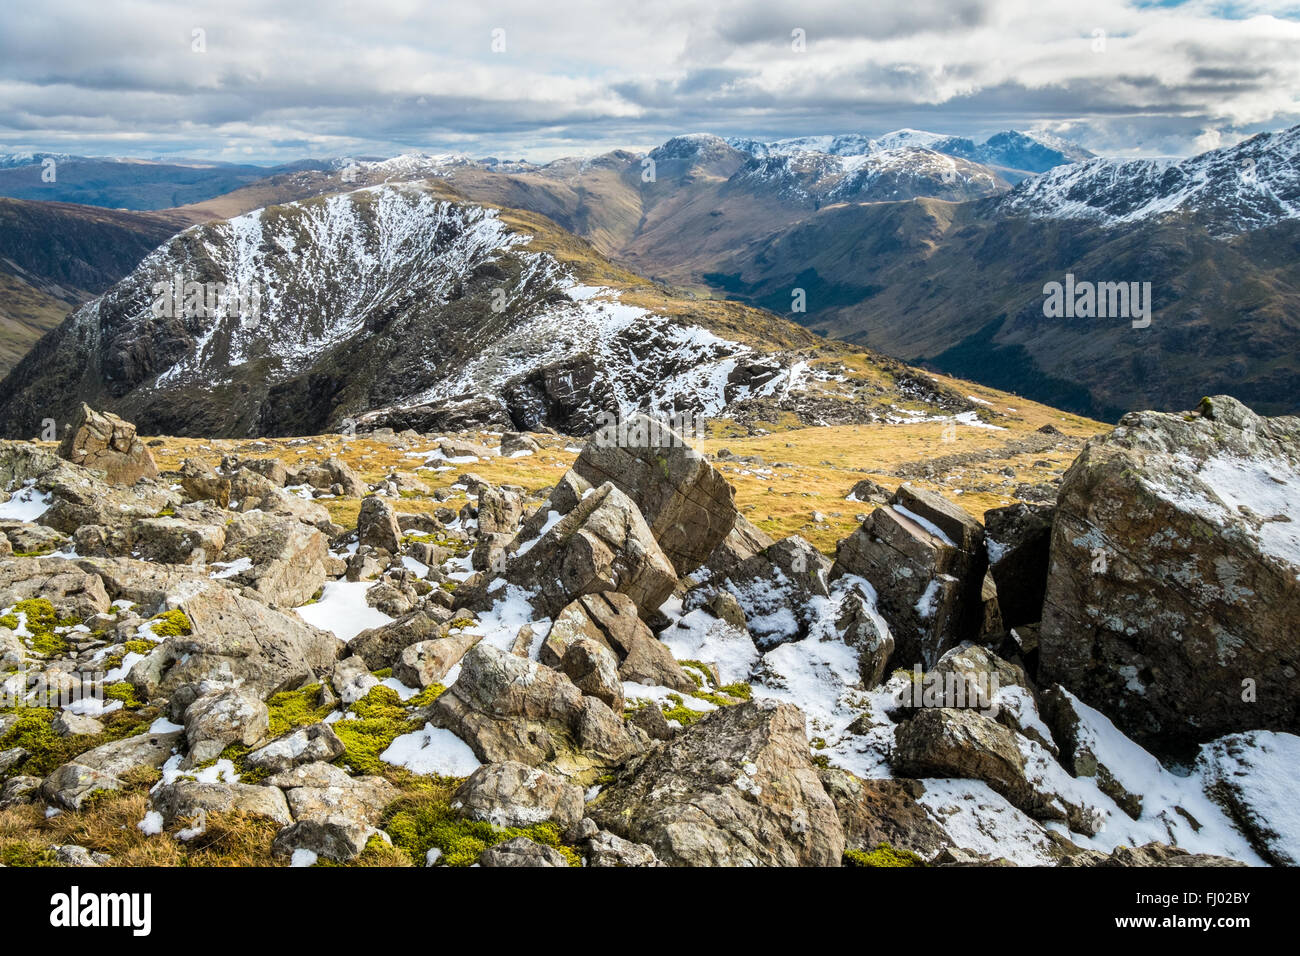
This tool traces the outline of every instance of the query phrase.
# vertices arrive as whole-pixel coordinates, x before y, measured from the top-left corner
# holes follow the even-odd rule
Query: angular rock
[[[540,651],[539,658],[547,666],[559,668],[570,644],[581,639],[591,640],[612,650],[618,659],[618,675],[622,680],[692,692],[696,686],[681,668],[667,647],[657,639],[637,614],[637,608],[628,596],[615,592],[584,595],[568,605],[557,617]]]
[[[393,506],[385,499],[376,495],[371,495],[362,499],[357,528],[359,545],[368,546],[396,554],[400,553],[402,533]]]
[[[251,767],[276,773],[291,769],[299,764],[334,760],[345,752],[345,746],[327,723],[318,723],[299,728],[249,753],[244,759],[244,763]]]
[[[152,807],[161,814],[165,828],[180,823],[189,824],[209,813],[241,812],[268,818],[282,825],[290,824],[293,819],[282,791],[274,787],[258,786],[238,783],[200,782],[183,778],[169,784],[161,784],[152,791],[150,799]]]
[[[618,715],[599,699],[583,695],[565,676],[535,662],[515,656],[480,641],[464,656],[458,681],[428,708],[428,720],[436,726],[449,729],[469,745],[479,760],[487,764],[514,760],[535,767],[544,765],[582,783],[619,764],[637,751],[638,745]]]
[[[1293,692],[1300,664],[1300,529],[1300,418],[1262,418],[1228,396],[1214,396],[1192,414],[1130,413],[1114,431],[1090,440],[1062,480],[1051,545],[1051,560],[1040,639],[1040,674],[1044,680],[1058,682],[1103,712],[1131,737],[1149,748],[1170,749],[1253,728],[1300,732],[1300,696]]]
[[[45,779],[41,787],[41,795],[47,802],[65,810],[76,811],[81,809],[86,799],[96,792],[120,789],[121,783],[116,776],[73,762],[62,765]]]
[[[269,726],[269,712],[267,706],[253,693],[238,689],[199,698],[185,710],[184,727],[189,748],[187,766],[200,765],[217,758],[230,744],[255,745],[265,737]]]
[[[404,649],[393,667],[393,676],[407,686],[422,689],[441,682],[446,675],[481,638],[481,634],[463,630],[448,631],[447,637],[415,643]]]
[[[844,833],[835,808],[811,763],[803,713],[795,706],[768,700],[756,700],[714,711],[666,743],[629,762],[589,805],[586,812],[602,827],[627,840],[648,844],[667,865],[795,865],[838,866],[844,849]]]
[[[58,449],[59,456],[77,465],[103,471],[111,484],[131,484],[143,477],[154,478],[158,477],[158,469],[148,449],[136,436],[136,427],[111,413],[101,413],[82,403],[78,412],[68,427]]]
[[[539,539],[522,540],[507,563],[506,580],[536,595],[533,604],[545,616],[554,617],[577,596],[604,591],[615,591],[626,594],[644,614],[657,609],[677,585],[673,568],[631,499],[608,482],[582,500]]]
[[[441,639],[449,635],[447,624],[452,618],[451,612],[436,605],[425,603],[419,607],[390,623],[361,632],[348,645],[349,652],[363,659],[368,670],[373,671],[397,666],[403,651],[414,644]]]
[[[583,790],[559,776],[513,761],[482,765],[455,791],[452,805],[462,817],[484,821],[499,827],[525,827],[538,823],[552,821],[563,827],[569,827],[582,819],[584,803]]]
[[[320,530],[295,518],[254,511],[235,518],[226,529],[226,542],[220,558],[224,564],[247,565],[229,577],[234,581],[257,591],[271,603],[286,607],[293,607],[306,603],[322,588],[327,578],[326,563],[329,558],[329,541]]]
[[[220,475],[207,463],[199,459],[187,458],[182,464],[180,471],[182,489],[194,500],[211,500],[220,508],[228,508],[231,498],[232,483],[230,479]]]
[[[922,781],[907,779],[862,779],[835,767],[820,772],[822,783],[835,806],[845,833],[846,848],[869,852],[883,844],[913,853],[928,861],[952,843],[947,833],[930,815],[919,801],[924,792]]]
[[[981,525],[938,495],[903,485],[896,491],[892,503],[873,512],[856,532],[840,542],[830,576],[833,580],[850,573],[866,579],[878,593],[878,607],[894,638],[896,662],[905,665],[918,661],[931,666],[948,648],[977,636],[983,614],[982,586],[987,564]]]
[[[591,867],[664,867],[650,846],[625,840],[607,831],[601,830],[586,842],[587,865]]]
[[[661,423],[642,415],[634,415],[624,422],[625,428],[612,428],[593,437],[573,465],[573,471],[594,487],[611,481],[635,503],[679,576],[697,569],[725,539],[735,523],[734,489],[704,456],[688,446],[683,438]]]
[[[605,645],[587,638],[579,638],[568,645],[558,668],[586,695],[592,696],[603,701],[616,713],[622,713],[625,700],[622,681],[619,676],[618,661],[613,652]]]
[[[817,615],[815,598],[826,598],[829,593],[827,576],[832,564],[806,540],[796,535],[776,542],[759,554],[740,562],[726,573],[722,584],[743,609],[750,633],[760,649],[769,649],[782,643],[799,640],[807,636]]]

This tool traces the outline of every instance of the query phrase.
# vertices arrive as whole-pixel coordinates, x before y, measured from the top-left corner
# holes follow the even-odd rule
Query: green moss
[[[60,736],[52,727],[59,712],[53,709],[32,707],[16,709],[18,719],[10,730],[0,738],[0,750],[20,747],[30,754],[18,768],[18,772],[35,776],[46,776],[58,767],[82,753],[108,742],[145,732],[158,713],[152,707],[136,713],[126,709],[116,711],[100,719],[106,728],[100,734],[90,735]]]
[[[357,719],[339,720],[331,726],[345,746],[345,752],[338,760],[344,767],[358,774],[391,774],[394,768],[379,758],[397,736],[420,729],[421,723],[410,718],[395,690],[385,686],[377,686],[349,709]]]
[[[415,866],[424,866],[428,851],[435,848],[442,852],[439,864],[450,866],[472,866],[488,847],[522,836],[558,850],[574,866],[581,866],[581,860],[576,852],[561,843],[559,825],[547,822],[522,828],[498,827],[486,822],[461,819],[450,807],[444,794],[400,802],[392,808],[383,828],[392,837],[394,846],[407,854]]]
[[[108,686],[105,690],[105,697],[109,700],[121,701],[124,707],[128,709],[137,709],[143,706],[143,702],[136,696],[136,688],[130,682],[122,681]]]
[[[382,681],[392,677],[393,671],[391,667],[385,668],[372,672],[372,676]]]
[[[50,867],[59,865],[53,852],[47,848],[42,848],[23,843],[13,843],[0,849],[0,863],[7,867]]]
[[[167,506],[158,512],[157,516],[158,518],[175,516],[176,513],[174,508],[170,506]]]
[[[843,865],[854,867],[923,867],[927,865],[921,857],[909,851],[896,849],[887,844],[881,844],[869,852],[854,850],[846,850],[842,858]]]
[[[269,727],[268,736],[273,738],[281,736],[296,728],[320,722],[331,713],[331,706],[318,706],[321,684],[311,684],[297,690],[283,692],[272,696],[266,701],[269,713]]]
[[[55,628],[70,626],[79,622],[75,619],[60,621],[51,602],[44,598],[35,598],[17,602],[0,622],[12,629],[17,629],[21,621],[31,636],[24,639],[32,651],[46,657],[58,657],[67,653],[69,646],[67,641]]]
[[[736,682],[717,688],[720,692],[741,700],[750,700],[752,697],[752,690],[751,685],[745,682]]]
[[[421,708],[431,705],[447,689],[441,684],[436,683],[427,687],[415,695],[406,702],[407,708]]]
[[[159,614],[150,619],[153,633],[160,638],[188,635],[192,633],[192,624],[184,612],[178,609],[173,609]]]
[[[661,708],[666,719],[678,722],[683,727],[691,725],[702,717],[703,713],[691,709],[684,706],[683,698],[677,694],[666,695],[673,706],[669,708]]]

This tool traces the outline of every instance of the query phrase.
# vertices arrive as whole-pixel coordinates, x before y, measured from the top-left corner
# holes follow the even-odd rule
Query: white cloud
[[[238,1],[181,7],[158,0],[62,0],[8,9],[0,42],[0,143],[64,151],[205,154],[271,159],[426,148],[537,158],[650,142],[687,129],[767,136],[854,131],[876,133],[904,124],[970,135],[1029,125],[1069,133],[1100,152],[1173,153],[1300,121],[1300,3],[1247,0],[1228,6],[1198,0],[1172,7],[1111,0],[901,0],[865,5],[858,0],[682,2],[614,4],[583,0],[433,4],[408,0]],[[807,52],[791,50],[790,32],[806,31]],[[205,30],[206,53],[191,52],[193,29]],[[504,29],[505,52],[492,52],[493,29]],[[1093,52],[1096,30],[1105,31],[1104,52]]]

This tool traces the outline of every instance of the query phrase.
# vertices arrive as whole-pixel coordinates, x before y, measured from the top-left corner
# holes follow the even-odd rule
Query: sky
[[[679,133],[701,132],[766,139],[829,133],[879,134],[905,126],[979,138],[1002,129],[1047,130],[1107,156],[1187,155],[1300,122],[1300,0],[1153,2],[1149,0],[709,0],[604,0],[430,3],[413,0],[239,0],[185,4],[140,0],[6,0],[0,23],[0,150],[263,163],[422,151],[543,160],[622,148],[647,149]]]

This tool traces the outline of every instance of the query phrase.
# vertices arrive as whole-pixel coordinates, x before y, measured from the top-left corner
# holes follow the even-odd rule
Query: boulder
[[[488,848],[481,854],[478,865],[482,867],[565,867],[569,865],[565,857],[555,849],[521,836]]]
[[[583,817],[584,799],[583,790],[559,776],[513,761],[482,765],[455,791],[452,806],[460,815],[469,819],[485,821],[499,827],[525,827],[538,823],[552,821],[562,827],[570,827]]]
[[[331,670],[344,643],[331,634],[312,627],[293,614],[281,612],[211,581],[183,600],[182,608],[193,626],[191,635],[170,637],[132,668],[127,678],[148,699],[166,697],[181,686],[211,678],[241,679],[245,688],[263,699],[282,690],[297,688]]]
[[[232,483],[230,479],[220,475],[207,463],[199,459],[188,458],[183,461],[180,471],[181,485],[185,492],[194,500],[211,500],[220,508],[228,508],[231,498]]]
[[[543,766],[583,783],[626,760],[640,747],[617,714],[598,698],[586,696],[566,677],[550,668],[479,642],[463,657],[459,679],[428,708],[428,719],[434,726],[448,729],[469,745],[482,763],[517,761],[533,767]]]
[[[45,779],[41,787],[41,796],[46,802],[65,810],[74,811],[80,810],[88,797],[97,792],[120,789],[121,784],[117,777],[72,761],[61,766]]]
[[[898,775],[909,777],[947,777],[982,780],[1014,806],[1037,820],[1067,822],[1072,830],[1089,834],[1097,833],[1102,821],[1101,811],[1074,795],[1069,777],[1040,746],[973,709],[922,708],[898,728],[891,763]]]
[[[625,840],[608,831],[600,830],[585,842],[587,865],[591,867],[664,867],[650,846]]]
[[[887,622],[895,644],[895,663],[907,665],[920,661],[929,667],[949,648],[978,635],[983,614],[982,587],[987,565],[982,527],[974,519],[939,495],[904,485],[897,490],[890,505],[875,510],[857,531],[839,543],[836,560],[829,576],[834,580],[848,573],[866,579],[878,593],[878,609]]]
[[[627,840],[646,844],[668,865],[703,866],[783,865],[838,866],[845,847],[843,827],[810,759],[804,715],[796,706],[765,699],[719,708],[667,742],[630,761],[588,806],[587,811],[599,826]]]
[[[523,502],[517,494],[487,485],[479,491],[477,520],[479,537],[488,534],[501,534],[514,535],[518,528],[524,513]]]
[[[393,666],[393,676],[407,686],[422,689],[441,682],[446,675],[481,638],[481,634],[464,630],[448,631],[447,636],[433,640],[417,642],[405,648]]]
[[[111,413],[100,413],[83,403],[66,430],[58,449],[59,456],[79,466],[103,471],[110,484],[131,484],[143,477],[156,478],[159,473],[149,449],[136,436],[136,427]]]
[[[1093,850],[1066,856],[1057,865],[1063,867],[1211,867],[1240,867],[1248,865],[1230,858],[1207,854],[1198,854],[1157,842],[1152,842],[1136,848],[1120,846],[1108,854]]]
[[[426,602],[398,619],[378,627],[364,630],[348,643],[348,651],[364,660],[366,669],[372,671],[397,667],[403,650],[415,644],[440,639],[450,634],[447,625],[452,618],[451,612],[439,606]]]
[[[610,649],[603,644],[589,638],[580,638],[568,644],[558,667],[585,695],[593,696],[607,704],[616,713],[621,713],[625,702],[623,684],[618,672],[618,660]]]
[[[1300,697],[1294,691],[1300,663],[1300,523],[1300,418],[1261,418],[1232,398],[1216,395],[1190,414],[1143,412],[1126,415],[1115,430],[1090,440],[1062,480],[1051,544],[1051,558],[1039,645],[1041,679],[1062,684],[1112,719],[1126,734],[1151,749],[1170,751],[1227,734],[1257,729],[1300,732]]]
[[[688,446],[683,438],[665,425],[643,415],[634,415],[617,427],[599,432],[588,442],[572,469],[593,487],[610,481],[635,503],[679,576],[697,569],[725,539],[735,523],[734,489],[704,456]]]
[[[274,787],[249,785],[238,783],[203,782],[182,778],[170,783],[159,784],[152,792],[150,798],[151,805],[162,817],[165,828],[178,823],[190,824],[197,818],[202,819],[209,813],[241,812],[268,818],[282,825],[290,824],[293,819],[282,791]]]
[[[346,747],[327,723],[315,723],[295,730],[249,753],[244,759],[244,763],[251,767],[275,773],[285,771],[304,763],[332,761],[344,753]]]
[[[359,544],[386,551],[391,554],[400,554],[402,533],[393,507],[386,499],[377,495],[371,495],[362,499],[357,526]]]
[[[173,516],[140,519],[133,523],[128,533],[128,542],[133,554],[143,560],[167,564],[204,564],[216,558],[226,543],[226,528],[224,523],[200,523]]]
[[[183,731],[149,732],[103,744],[80,755],[76,759],[79,764],[116,777],[140,767],[160,768],[171,756],[175,748],[179,745]]]
[[[639,617],[631,599],[617,591],[585,595],[569,604],[556,618],[539,654],[539,659],[548,666],[559,668],[571,644],[580,639],[587,639],[605,646],[615,654],[618,664],[618,676],[622,680],[692,692],[696,689],[694,683],[681,668],[666,645],[656,639],[650,629]]]
[[[271,603],[286,607],[294,607],[306,603],[323,587],[328,577],[326,566],[330,556],[328,539],[318,529],[295,518],[256,511],[237,516],[226,529],[226,542],[220,556],[223,563],[233,566],[227,574],[233,581],[257,591]]]
[[[580,595],[613,590],[627,595],[644,615],[657,609],[672,592],[677,582],[672,566],[633,502],[611,483],[606,483],[585,497],[539,538],[524,539],[522,530],[505,571],[506,580],[534,594],[533,604],[543,616],[553,617]]]
[[[361,498],[369,492],[368,486],[350,466],[336,456],[332,456],[326,460],[317,464],[307,466],[300,471],[299,480],[313,487],[327,492],[336,485],[340,486],[343,496]]]
[[[1296,768],[1300,766],[1300,737],[1289,734],[1258,731],[1225,737],[1202,746],[1195,766],[1210,797],[1222,806],[1261,857],[1274,866],[1293,867],[1300,865],[1300,832],[1290,811],[1294,805]]]
[[[235,743],[250,747],[265,738],[269,725],[269,712],[267,706],[253,693],[239,688],[199,698],[186,709],[184,717],[185,733],[189,748],[186,766],[197,766],[217,758],[225,748]]]

